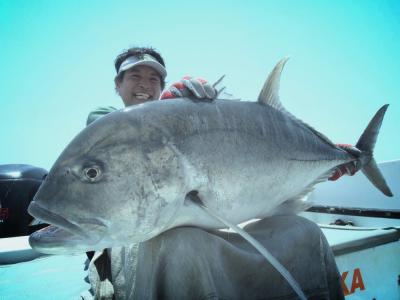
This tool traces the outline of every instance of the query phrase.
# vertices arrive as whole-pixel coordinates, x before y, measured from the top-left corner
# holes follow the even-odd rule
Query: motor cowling
[[[7,164],[5,165],[0,165],[0,238],[12,237],[28,235],[40,228],[45,226],[45,224],[30,225],[34,218],[28,214],[27,209],[29,205],[41,184],[48,173],[48,171],[42,168],[24,164]]]

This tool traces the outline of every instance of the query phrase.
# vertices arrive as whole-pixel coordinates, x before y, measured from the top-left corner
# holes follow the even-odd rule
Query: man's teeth
[[[145,100],[149,98],[151,96],[145,93],[136,93],[135,95],[137,99],[143,99]]]

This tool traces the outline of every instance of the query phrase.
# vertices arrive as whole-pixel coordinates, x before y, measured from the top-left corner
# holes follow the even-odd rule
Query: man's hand
[[[352,176],[361,169],[361,167],[360,162],[356,160],[342,165],[338,166],[332,176],[327,179],[333,181],[334,181],[340,178],[341,176],[346,175]],[[337,144],[338,147],[343,149],[351,154],[358,155],[360,154],[360,150],[351,145],[347,144]]]
[[[201,78],[194,79],[194,78],[188,76],[184,76],[182,80],[173,84],[166,90],[161,94],[160,100],[175,98],[181,98],[185,97],[192,98],[200,100],[212,101],[216,99],[218,94],[223,90],[217,91],[215,87],[222,79],[218,80],[214,85],[210,85],[207,81]]]
[[[338,166],[332,176],[328,178],[328,180],[333,181],[335,181],[341,177],[341,176],[346,175],[352,176],[359,170],[357,167],[357,162],[349,162],[349,163],[342,165]]]

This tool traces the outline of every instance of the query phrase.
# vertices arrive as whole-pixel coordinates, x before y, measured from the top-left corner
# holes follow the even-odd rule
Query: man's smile
[[[148,100],[151,96],[149,94],[145,93],[135,93],[134,96],[137,99],[144,100]]]

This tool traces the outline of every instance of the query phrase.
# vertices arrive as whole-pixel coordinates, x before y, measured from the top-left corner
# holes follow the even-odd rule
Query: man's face
[[[126,107],[131,105],[138,104],[148,101],[157,100],[159,99],[161,92],[161,81],[160,76],[153,68],[146,66],[141,65],[130,69],[126,70],[123,76],[122,81],[115,80],[116,88],[124,103]]]

